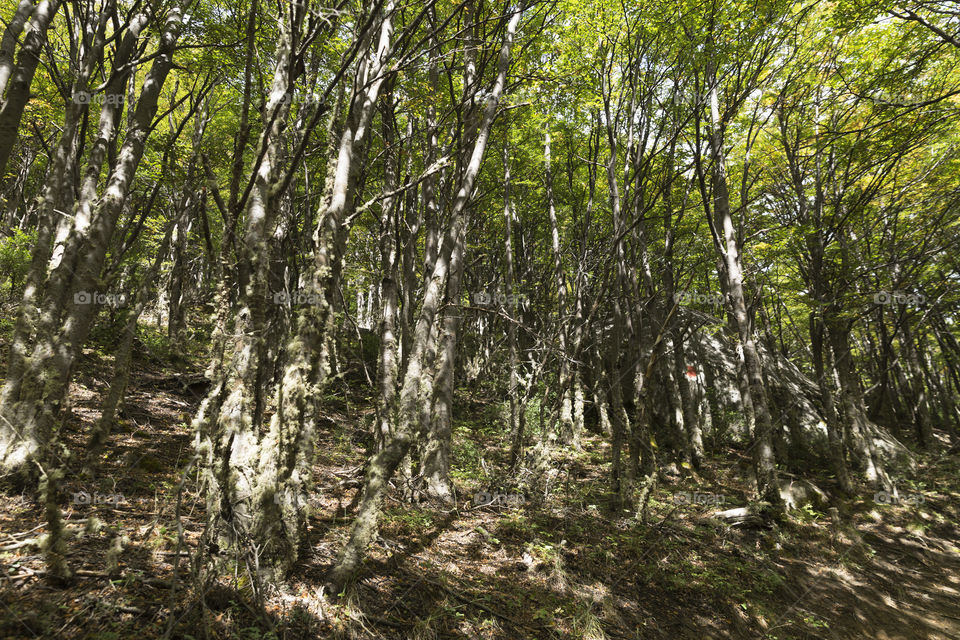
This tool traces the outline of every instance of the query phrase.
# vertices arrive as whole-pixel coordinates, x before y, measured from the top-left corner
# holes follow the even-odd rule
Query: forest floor
[[[730,528],[709,516],[718,507],[683,498],[695,492],[723,497],[724,507],[744,506],[749,488],[735,461],[744,456],[734,448],[714,453],[699,474],[663,480],[654,492],[646,525],[629,513],[611,514],[607,492],[608,444],[588,434],[580,451],[555,449],[552,468],[557,469],[548,496],[524,496],[524,503],[508,507],[473,507],[476,491],[507,492],[503,439],[495,398],[459,398],[453,463],[458,499],[455,506],[403,503],[395,491],[388,500],[378,540],[355,584],[333,605],[318,588],[349,527],[372,413],[368,399],[331,390],[329,422],[321,434],[308,550],[288,584],[257,602],[248,580],[221,578],[198,599],[183,551],[175,582],[178,510],[188,551],[194,548],[203,523],[203,496],[197,493],[195,466],[182,492],[177,491],[193,452],[189,424],[204,389],[179,382],[186,370],[195,381],[200,369],[189,362],[152,357],[142,348],[135,360],[125,409],[94,480],[67,474],[62,512],[72,532],[67,560],[77,576],[66,587],[46,580],[37,540],[45,528],[35,496],[4,486],[0,497],[0,638],[160,639],[168,629],[171,638],[537,638],[801,639],[805,638],[957,640],[960,636],[960,475],[955,456],[923,459],[911,504],[876,504],[873,493],[794,511],[782,526],[766,530]],[[88,350],[71,393],[73,413],[62,434],[72,451],[81,451],[110,379],[109,357]],[[116,572],[107,572],[107,553],[118,536],[127,536]],[[828,505],[838,507],[839,527],[826,514]],[[119,494],[123,501],[112,505],[103,498]],[[829,493],[829,480],[811,478]]]

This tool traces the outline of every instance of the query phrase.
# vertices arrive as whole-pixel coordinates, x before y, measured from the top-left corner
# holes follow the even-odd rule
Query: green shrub
[[[32,231],[28,233],[18,229],[11,235],[0,239],[0,282],[9,282],[9,289],[11,294],[15,293],[20,287],[29,270],[33,249],[36,243],[36,233]]]

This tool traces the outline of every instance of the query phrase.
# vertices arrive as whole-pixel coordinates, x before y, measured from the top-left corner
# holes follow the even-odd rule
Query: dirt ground
[[[190,563],[204,520],[203,494],[198,493],[189,422],[202,394],[202,385],[183,385],[184,373],[145,357],[136,361],[125,407],[95,478],[67,477],[61,502],[71,536],[68,559],[75,576],[66,586],[48,580],[38,545],[45,528],[34,494],[3,485],[0,502],[0,637],[13,639],[238,638],[540,638],[798,639],[957,640],[960,636],[960,545],[956,464],[943,457],[925,462],[920,504],[881,505],[869,495],[839,503],[839,526],[814,508],[795,513],[784,526],[771,530],[732,529],[709,517],[714,506],[677,502],[677,492],[720,492],[733,507],[744,503],[748,486],[735,474],[734,451],[713,456],[699,476],[659,484],[650,503],[646,526],[628,513],[611,513],[605,491],[606,444],[589,436],[580,452],[554,452],[557,473],[546,498],[528,495],[511,507],[474,507],[475,492],[504,490],[503,445],[490,435],[479,402],[463,400],[458,405],[454,470],[459,496],[456,506],[405,504],[397,491],[389,497],[378,541],[355,584],[334,605],[318,586],[346,534],[362,468],[370,404],[365,399],[332,394],[330,420],[320,442],[308,548],[287,586],[260,593],[241,575],[201,580]],[[92,354],[72,392],[73,414],[62,435],[72,450],[81,452],[109,380],[109,369]],[[79,470],[79,460],[68,460],[68,468]]]

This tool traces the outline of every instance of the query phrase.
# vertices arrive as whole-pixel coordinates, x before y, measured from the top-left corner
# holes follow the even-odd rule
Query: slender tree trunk
[[[168,301],[167,336],[170,343],[175,345],[180,342],[185,324],[183,300],[184,295],[186,271],[186,255],[187,239],[190,228],[190,210],[194,205],[192,192],[184,195],[178,208],[180,214],[175,226],[175,237],[173,241],[172,258],[172,264],[169,276],[167,295]],[[190,185],[193,171],[192,166],[188,172],[188,183]]]
[[[518,372],[519,360],[517,337],[517,305],[514,299],[514,271],[512,230],[513,222],[513,215],[511,195],[510,148],[509,139],[505,142],[503,152],[504,174],[504,221],[505,291],[510,307],[510,320],[507,327],[509,362],[508,396],[510,417],[509,431],[511,443],[517,443],[522,437],[519,412],[523,409],[519,404],[519,376]],[[511,446],[510,467],[514,468],[518,462],[520,446]]]
[[[0,100],[5,94],[8,82],[15,69],[14,61],[17,42],[27,22],[34,13],[36,6],[31,0],[21,0],[13,17],[7,26],[0,41]]]
[[[118,112],[114,105],[105,104],[101,117],[101,138],[92,150],[73,228],[66,245],[57,246],[50,259],[41,314],[34,327],[26,327],[27,331],[35,330],[37,338],[28,368],[23,368],[24,361],[17,357],[11,358],[11,366],[24,369],[19,381],[5,391],[0,414],[4,417],[4,425],[18,425],[19,429],[3,429],[13,434],[3,433],[4,468],[9,471],[22,467],[33,455],[41,442],[48,440],[64,399],[76,353],[85,339],[97,310],[92,298],[98,291],[98,281],[110,240],[128,195],[132,181],[143,155],[163,84],[172,66],[172,58],[182,21],[182,10],[175,5],[169,12],[157,53],[134,111],[133,126],[128,130],[101,197],[96,198],[96,185],[106,148],[105,139],[112,138]],[[131,33],[121,42],[121,53],[129,53],[136,38],[135,28],[131,27]],[[116,75],[109,83],[116,89]]]
[[[720,224],[724,245],[722,251],[725,262],[727,296],[737,325],[756,423],[753,447],[755,468],[758,484],[758,494],[777,511],[782,509],[776,466],[772,443],[773,424],[762,376],[762,367],[746,305],[739,245],[730,209],[722,135],[720,130],[717,88],[714,81],[710,93],[710,107],[713,132],[710,139],[713,158],[712,180],[714,213]]]
[[[613,321],[612,334],[609,342],[605,347],[606,376],[601,385],[606,386],[605,399],[609,407],[612,436],[611,447],[612,460],[611,473],[612,487],[615,498],[615,505],[619,508],[629,508],[632,501],[632,479],[623,467],[623,448],[628,436],[629,425],[622,395],[622,380],[624,373],[621,368],[620,357],[624,340],[625,322],[620,297],[625,288],[624,262],[625,258],[621,240],[616,241],[617,271],[613,302]],[[614,223],[614,233],[621,239],[620,206],[619,197],[613,165],[615,155],[612,151],[607,173],[610,186],[610,194]]]
[[[841,404],[848,429],[852,438],[851,442],[860,458],[868,480],[876,489],[895,493],[896,489],[886,472],[874,442],[874,426],[867,418],[859,379],[854,368],[853,358],[849,345],[849,328],[844,326],[838,321],[828,318],[825,322],[826,331],[832,347],[835,368],[840,382]]]
[[[24,109],[30,97],[30,89],[40,58],[40,53],[46,42],[48,28],[60,6],[60,0],[42,0],[32,13],[21,48],[18,53],[15,68],[9,71],[10,65],[0,55],[0,98],[4,99],[0,107],[0,177],[4,174],[13,147],[17,139],[20,122]],[[4,50],[8,42],[15,42],[16,22],[30,10],[22,2],[3,39]],[[6,87],[6,96],[2,95]]]
[[[398,345],[396,333],[396,322],[398,298],[398,282],[397,212],[396,197],[386,197],[381,204],[380,233],[382,317],[380,324],[380,333],[378,381],[377,426],[375,433],[378,451],[390,439],[395,419],[395,402],[398,371]],[[386,99],[383,117],[383,137],[388,150],[385,166],[384,190],[389,193],[396,189],[399,152],[392,150],[396,143],[392,122],[394,105],[391,99]]]
[[[554,283],[557,299],[557,317],[556,332],[558,337],[559,361],[558,383],[557,388],[560,401],[559,426],[561,442],[578,450],[580,434],[576,432],[573,417],[572,378],[570,370],[568,344],[568,329],[566,319],[569,314],[566,286],[563,269],[559,228],[554,200],[550,125],[548,121],[544,145],[544,162],[548,217],[550,228]]]
[[[350,538],[338,556],[328,579],[332,594],[339,593],[358,568],[369,544],[374,538],[387,483],[408,451],[416,434],[420,431],[417,422],[419,416],[420,382],[432,326],[439,307],[452,256],[457,245],[462,242],[466,224],[466,211],[483,158],[492,123],[496,115],[498,104],[505,87],[513,38],[521,15],[518,10],[509,21],[499,59],[497,79],[488,95],[469,162],[463,169],[462,178],[451,211],[451,224],[444,238],[432,275],[426,288],[400,397],[399,421],[393,437],[388,444],[371,459],[368,465],[357,515],[351,528]]]
[[[447,306],[441,325],[442,331],[439,340],[440,348],[435,369],[432,408],[426,445],[420,471],[426,482],[427,492],[432,496],[448,503],[454,499],[453,487],[450,477],[450,453],[452,430],[452,411],[456,355],[460,318],[459,300],[460,302],[464,247],[462,241],[455,246],[451,258],[446,300]]]
[[[852,486],[845,459],[845,446],[842,429],[836,411],[832,386],[827,377],[824,361],[824,327],[820,319],[811,314],[810,319],[810,325],[811,346],[813,365],[824,413],[825,425],[827,432],[830,464],[842,492],[848,495],[852,493]]]

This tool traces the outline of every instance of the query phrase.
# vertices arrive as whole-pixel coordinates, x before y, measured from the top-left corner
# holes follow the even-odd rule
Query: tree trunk
[[[375,434],[378,451],[389,440],[395,419],[395,402],[398,371],[398,345],[396,333],[396,322],[398,298],[398,258],[397,235],[399,225],[397,221],[398,209],[395,197],[386,197],[381,204],[380,230],[381,283],[382,313],[380,324],[380,336],[378,374],[377,426]],[[395,191],[398,180],[398,153],[392,150],[396,143],[392,122],[394,105],[392,99],[386,99],[383,117],[383,138],[388,151],[385,162],[384,192]]]
[[[840,382],[841,404],[854,448],[859,456],[869,482],[876,490],[883,490],[895,494],[896,490],[885,470],[874,442],[874,426],[867,418],[859,379],[854,368],[854,364],[849,345],[849,328],[844,326],[839,322],[828,318],[824,325],[832,347],[835,368]]]
[[[33,14],[36,8],[32,0],[21,0],[13,17],[7,26],[0,41],[0,100],[5,94],[8,82],[14,70],[14,57],[17,42],[27,21]]]
[[[567,333],[568,329],[566,319],[569,314],[561,251],[559,228],[554,200],[553,181],[551,162],[551,136],[548,121],[544,145],[544,162],[548,217],[550,228],[554,283],[557,299],[557,317],[555,329],[558,339],[559,368],[557,390],[560,402],[559,421],[559,430],[561,442],[578,450],[580,434],[576,432],[573,417],[573,404]]]
[[[0,177],[4,174],[13,147],[17,139],[20,122],[24,109],[30,97],[30,89],[40,58],[40,53],[46,42],[48,28],[60,6],[60,0],[42,0],[33,12],[21,47],[18,53],[15,67],[11,71],[9,64],[0,57],[0,96],[3,100],[0,110]],[[22,2],[13,21],[4,35],[4,50],[8,41],[15,41],[16,22],[29,11]],[[6,97],[2,96],[6,87]]]
[[[446,299],[447,307],[441,323],[442,330],[439,340],[440,345],[433,381],[432,411],[429,417],[429,430],[421,466],[421,474],[425,480],[428,494],[445,502],[454,501],[453,487],[450,477],[450,453],[452,430],[452,411],[456,355],[460,318],[460,302],[464,247],[461,241],[455,247],[451,257]]]
[[[848,495],[852,494],[852,486],[845,459],[845,444],[842,429],[836,411],[832,385],[828,379],[824,362],[824,327],[822,321],[811,313],[810,320],[811,351],[814,369],[824,413],[825,425],[827,431],[830,463],[840,489],[844,493]]]
[[[65,245],[58,246],[52,254],[40,318],[34,327],[26,327],[26,331],[35,331],[37,338],[30,364],[14,387],[17,394],[5,392],[0,412],[6,425],[19,425],[19,433],[4,433],[3,468],[9,471],[23,467],[35,453],[40,442],[48,440],[64,399],[76,353],[84,341],[98,309],[91,298],[98,292],[99,277],[110,241],[144,151],[164,81],[172,67],[172,57],[182,23],[182,10],[175,5],[169,12],[154,62],[144,81],[143,90],[134,111],[133,126],[129,129],[109,175],[103,195],[97,201],[96,186],[107,145],[105,138],[112,138],[118,112],[114,105],[105,104],[101,117],[101,138],[92,150],[73,228]],[[136,39],[135,27],[131,25],[131,33],[124,37],[117,59],[122,59],[121,53],[129,54]],[[11,357],[11,367],[23,367],[23,360]],[[110,84],[115,90],[122,77],[112,77]]]
[[[237,251],[236,276],[238,293],[225,334],[231,336],[215,354],[211,368],[218,371],[213,386],[195,418],[197,450],[203,468],[207,507],[206,537],[216,537],[221,548],[239,550],[244,561],[268,574],[296,558],[297,547],[277,531],[283,528],[289,536],[297,535],[288,516],[290,503],[278,498],[277,482],[265,482],[264,461],[275,462],[290,455],[273,429],[263,438],[262,418],[265,404],[263,381],[271,368],[265,328],[269,301],[280,302],[269,293],[268,271],[271,261],[271,242],[279,209],[277,185],[282,173],[279,158],[283,132],[290,108],[289,92],[296,75],[291,73],[293,51],[302,16],[289,6],[280,11],[278,22],[279,39],[271,84],[264,109],[264,126],[257,148],[260,159],[245,206],[245,225]],[[256,548],[244,546],[256,539]],[[273,421],[282,413],[279,406]]]
[[[397,428],[388,444],[372,458],[368,464],[358,512],[351,529],[349,540],[339,554],[328,578],[332,594],[339,593],[358,568],[369,544],[374,538],[387,483],[412,444],[414,437],[420,430],[417,424],[421,377],[432,326],[439,307],[452,256],[457,245],[462,242],[466,224],[466,211],[483,158],[490,131],[506,81],[509,66],[511,45],[521,15],[519,11],[513,15],[508,24],[500,54],[497,79],[487,98],[471,156],[463,171],[461,181],[452,205],[450,226],[444,238],[433,272],[426,288],[401,393],[399,419]]]
[[[771,504],[776,511],[782,510],[782,501],[780,497],[775,459],[772,444],[773,425],[762,377],[762,367],[754,338],[743,289],[743,279],[739,245],[730,209],[722,135],[720,130],[717,88],[714,81],[710,91],[710,106],[713,131],[710,139],[713,158],[712,179],[714,214],[719,221],[725,246],[721,247],[725,265],[726,276],[725,280],[727,297],[736,321],[756,424],[753,442],[754,461],[760,497]]]
[[[510,147],[508,139],[504,145],[503,157],[504,167],[504,221],[505,291],[510,307],[510,320],[507,327],[509,362],[508,396],[510,416],[509,431],[512,444],[522,437],[519,414],[523,409],[519,404],[519,358],[517,336],[517,310],[518,306],[514,300],[514,271],[512,230],[513,222],[513,214],[511,194]],[[515,468],[519,455],[519,446],[511,446],[510,468]]]

